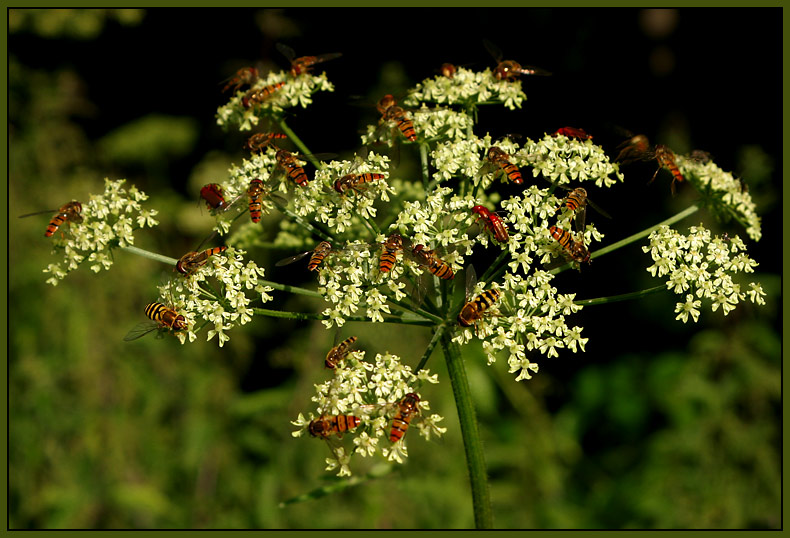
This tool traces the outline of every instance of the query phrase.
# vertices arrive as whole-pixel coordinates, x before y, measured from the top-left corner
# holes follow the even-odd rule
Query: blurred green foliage
[[[78,73],[64,69],[50,71],[23,64],[9,57],[9,266],[9,528],[465,528],[473,526],[468,480],[451,392],[446,383],[429,389],[433,408],[446,417],[447,435],[439,441],[409,444],[409,463],[392,470],[377,461],[355,471],[360,483],[348,487],[322,468],[329,452],[318,439],[292,438],[290,420],[306,409],[314,384],[326,379],[321,360],[335,337],[320,326],[261,319],[234,334],[224,349],[202,341],[181,347],[174,339],[147,338],[124,345],[122,335],[144,317],[142,313],[166,267],[119,251],[111,271],[98,276],[79,270],[55,288],[45,285],[42,271],[51,258],[43,232],[48,217],[16,219],[17,214],[50,208],[99,190],[107,170],[132,165],[144,168],[143,187],[160,213],[162,225],[148,237],[139,237],[141,245],[175,257],[200,240],[199,215],[195,202],[170,188],[165,163],[194,149],[199,127],[194,120],[153,115],[132,120],[104,136],[89,137],[78,120],[95,113]],[[471,345],[466,360],[486,451],[495,523],[498,528],[776,528],[780,527],[780,340],[774,324],[780,290],[767,285],[769,309],[707,316],[710,328],[699,330],[688,343],[679,339],[673,351],[607,357],[606,362],[585,355],[561,405],[551,406],[559,379],[547,371],[516,385],[502,361],[488,368],[481,350]],[[391,351],[417,360],[430,337],[418,328],[353,325],[349,329],[368,353]],[[66,18],[56,9],[32,19],[26,10],[11,10],[9,25],[35,29],[42,35],[96,36],[92,9]],[[194,167],[190,186],[202,184],[206,171],[223,170],[233,157],[219,150]],[[770,166],[757,148],[744,148],[744,156],[755,168]],[[293,297],[288,308],[315,312],[319,304]],[[447,381],[438,350],[428,366]],[[647,328],[644,338],[656,338],[655,328]],[[313,491],[306,499],[282,504]]]

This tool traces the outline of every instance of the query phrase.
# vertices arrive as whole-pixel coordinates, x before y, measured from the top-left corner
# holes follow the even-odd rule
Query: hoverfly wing
[[[289,46],[279,42],[276,42],[275,46],[279,52],[285,56],[289,63],[293,63],[293,61],[296,57],[295,51]]]
[[[322,63],[331,60],[341,57],[343,53],[337,52],[335,53],[329,53],[317,55],[313,63],[314,64]]]
[[[477,283],[477,278],[476,271],[471,263],[466,269],[465,292],[465,297],[467,302],[472,298],[474,289]]]
[[[123,339],[125,341],[132,341],[138,339],[159,328],[160,324],[156,322],[152,321],[144,321],[139,323],[127,333]]]
[[[314,250],[310,250],[281,260],[275,263],[275,266],[284,266],[298,261],[309,255],[314,253]]]
[[[484,46],[489,53],[494,59],[498,63],[502,61],[502,53],[498,46],[486,39],[482,40]]]
[[[588,198],[587,203],[600,214],[604,217],[612,220],[612,216],[607,212]]]
[[[51,210],[46,210],[38,211],[26,214],[21,215],[17,218],[23,218],[37,215],[58,213],[60,211],[57,209],[53,209]]]
[[[532,66],[521,66],[521,71],[520,69],[521,74],[529,75],[534,76],[552,76],[552,72],[546,70],[538,67]]]

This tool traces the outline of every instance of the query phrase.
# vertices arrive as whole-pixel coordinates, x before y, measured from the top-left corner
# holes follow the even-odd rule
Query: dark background
[[[587,309],[573,319],[590,339],[586,353],[541,361],[541,373],[515,390],[534,393],[549,415],[560,421],[586,393],[594,402],[577,414],[579,442],[589,456],[607,455],[611,442],[635,443],[672,422],[662,411],[639,412],[638,426],[629,431],[611,426],[619,422],[601,410],[611,379],[650,377],[645,358],[689,351],[701,324],[726,334],[755,319],[779,335],[778,276],[781,265],[781,172],[782,12],[778,9],[477,9],[309,8],[274,10],[201,8],[187,9],[150,9],[135,24],[123,24],[109,14],[96,31],[68,22],[52,31],[26,15],[10,28],[8,54],[28,71],[10,70],[9,131],[12,146],[30,142],[35,163],[22,167],[11,153],[10,216],[39,209],[37,198],[69,198],[69,177],[124,177],[154,197],[158,194],[194,213],[196,173],[212,153],[225,162],[240,162],[245,134],[222,131],[213,116],[226,97],[221,94],[222,81],[242,67],[255,64],[269,70],[288,67],[274,43],[288,43],[300,56],[342,51],[343,57],[322,65],[337,90],[316,95],[312,107],[293,111],[287,122],[313,152],[354,153],[364,124],[375,122],[378,113],[358,102],[374,102],[385,93],[401,95],[416,82],[434,75],[443,61],[480,69],[496,64],[481,42],[485,38],[499,46],[505,58],[550,70],[553,76],[522,79],[527,101],[515,112],[493,107],[482,109],[477,133],[495,137],[514,132],[536,139],[565,125],[583,128],[613,156],[624,128],[685,153],[697,148],[708,151],[720,167],[744,178],[763,218],[761,242],[746,242],[773,299],[763,310],[744,303],[729,317],[703,310],[700,325],[674,321],[674,296],[663,294],[634,303],[620,303]],[[649,187],[652,163],[625,166],[626,183],[592,198],[613,216],[611,222],[589,213],[609,244],[666,218],[695,200],[693,188],[680,184],[676,198],[669,194],[670,175],[663,171]],[[251,330],[239,346],[259,358],[233,358],[227,368],[228,384],[248,396],[296,383],[303,368],[287,350],[289,339],[318,334],[290,321]],[[657,285],[643,269],[650,260],[634,245],[596,260],[581,273],[568,272],[556,280],[582,299],[624,293]],[[191,119],[193,141],[179,150],[156,152],[137,160],[102,151],[101,142],[126,125],[153,114]],[[64,72],[78,74],[66,83],[73,102],[59,117],[80,132],[86,143],[72,154],[68,133],[28,136],[31,109],[47,119],[47,103],[56,108],[59,97],[37,91],[37,78]],[[542,515],[512,523],[516,526],[662,526],[648,517],[606,511],[604,502],[598,516]],[[163,218],[162,235],[150,248],[161,252],[190,250],[203,232]],[[101,517],[65,518],[78,526],[138,525],[138,521],[99,513]],[[46,170],[52,152],[66,160],[36,188],[22,172]],[[15,521],[22,526],[58,526],[34,510],[19,509]],[[745,235],[734,223],[719,225],[700,212],[677,227],[704,222],[718,231]],[[222,526],[219,519],[201,523],[187,517],[151,518],[149,524]],[[509,414],[520,396],[498,398],[480,413]],[[52,294],[70,286],[94,289],[94,280],[69,277]],[[12,276],[12,300],[34,292],[33,282],[17,288]],[[742,526],[772,526],[773,519],[744,519]],[[402,149],[405,164],[418,157],[414,148]],[[273,269],[266,277],[279,281],[292,277]],[[12,233],[11,273],[19,260]],[[563,498],[571,505],[581,501],[578,492]],[[35,231],[40,223],[10,221]],[[662,525],[694,526],[682,518]],[[589,465],[573,476],[582,485]],[[24,344],[14,343],[11,350],[24,356]],[[776,416],[773,401],[766,416],[770,423]],[[298,517],[283,525],[304,526]],[[212,342],[199,356],[211,357]],[[433,526],[456,526],[440,519]],[[23,506],[21,492],[12,508]],[[637,256],[639,271],[630,271]]]

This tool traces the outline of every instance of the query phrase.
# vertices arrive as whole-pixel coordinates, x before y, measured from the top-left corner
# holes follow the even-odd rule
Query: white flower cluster
[[[414,89],[404,101],[405,106],[417,106],[423,102],[453,105],[460,104],[468,107],[484,103],[501,103],[507,108],[513,110],[520,107],[526,96],[522,90],[520,80],[513,81],[497,80],[488,67],[483,72],[476,72],[459,66],[452,78],[441,75],[424,80],[416,85]]]
[[[299,428],[291,434],[295,437],[303,436],[314,419],[332,418],[338,415],[350,415],[359,419],[359,426],[352,432],[333,431],[325,438],[334,456],[326,460],[328,464],[327,470],[339,469],[338,476],[351,476],[349,462],[352,455],[356,454],[365,457],[379,453],[388,460],[403,463],[403,458],[408,457],[406,439],[411,438],[415,429],[427,440],[432,436],[441,436],[447,429],[438,425],[444,419],[439,414],[427,414],[430,409],[430,403],[421,397],[418,403],[418,412],[414,414],[406,434],[398,441],[391,443],[389,437],[393,418],[399,411],[399,404],[406,394],[415,393],[423,383],[438,384],[438,376],[424,369],[415,374],[409,366],[402,363],[400,357],[389,353],[376,355],[373,363],[365,361],[365,351],[352,351],[332,370],[333,378],[316,386],[316,395],[311,398],[317,405],[315,413],[309,412],[306,418],[301,412],[292,424]],[[354,448],[349,451],[341,445],[340,435],[352,435]]]
[[[188,330],[175,332],[182,344],[187,340],[194,341],[197,337],[196,333],[205,326],[212,327],[208,330],[207,341],[217,336],[220,348],[230,338],[225,331],[250,322],[255,312],[250,304],[259,297],[263,304],[274,299],[268,294],[274,289],[259,282],[264,276],[264,269],[259,267],[252,260],[243,261],[244,251],[229,247],[225,252],[210,256],[204,265],[188,276],[176,276],[159,287],[161,302],[186,318]]]
[[[684,235],[664,225],[649,236],[650,244],[643,247],[643,252],[649,252],[655,263],[646,269],[655,277],[668,277],[666,288],[685,298],[685,302],[676,303],[677,319],[687,322],[690,315],[695,323],[700,315],[701,299],[710,300],[712,312],[720,307],[726,316],[738,303],[748,297],[755,304],[764,304],[764,293],[760,284],[752,282],[746,291],[732,277],[739,272],[751,273],[758,264],[747,255],[743,241],[737,236],[729,238],[712,237],[710,231],[702,226],[691,227],[688,235]]]
[[[315,76],[309,73],[303,73],[296,77],[292,76],[289,71],[272,71],[265,77],[258,78],[250,87],[249,91],[260,90],[266,87],[284,83],[283,86],[273,91],[271,95],[255,106],[245,107],[243,101],[248,90],[241,90],[231,97],[228,103],[218,108],[216,115],[218,125],[225,127],[234,124],[238,125],[241,131],[250,130],[260,122],[261,118],[268,116],[280,116],[285,109],[299,106],[305,108],[312,103],[312,95],[319,91],[334,91],[334,86],[328,80],[325,72]]]
[[[582,327],[568,327],[565,317],[581,310],[581,306],[574,304],[575,294],[559,294],[556,288],[548,284],[554,276],[539,269],[526,277],[510,273],[505,273],[503,286],[496,288],[500,293],[499,301],[477,321],[474,327],[466,327],[453,339],[461,344],[468,343],[475,333],[483,342],[483,348],[488,357],[488,364],[495,363],[497,352],[508,351],[509,373],[518,373],[516,381],[532,378],[530,372],[538,372],[538,364],[528,357],[527,352],[531,351],[549,358],[558,357],[558,349],[569,349],[576,354],[578,348],[584,351],[588,339],[581,337]],[[486,283],[478,281],[475,295],[481,294]]]
[[[596,145],[589,139],[582,141],[562,135],[553,136],[547,134],[540,140],[536,142],[529,139],[515,156],[514,163],[532,166],[534,176],[542,175],[550,181],[563,185],[573,181],[594,181],[598,187],[611,187],[618,180],[622,182],[625,178],[619,170],[619,164],[610,162],[602,147]]]
[[[134,244],[134,231],[146,226],[153,227],[159,223],[154,218],[157,214],[156,210],[143,209],[140,202],[147,200],[148,196],[133,185],[127,189],[123,189],[124,179],[112,180],[105,178],[105,191],[99,195],[91,194],[87,203],[82,204],[81,222],[69,222],[61,226],[61,230],[53,236],[54,250],[63,250],[66,259],[60,263],[49,264],[44,272],[52,275],[46,282],[54,286],[69,273],[87,261],[94,272],[109,269],[113,262],[112,248],[130,246]]]
[[[711,161],[702,161],[677,155],[675,161],[684,177],[697,188],[697,190],[708,198],[711,209],[726,219],[734,217],[743,223],[748,236],[755,241],[759,241],[761,237],[761,221],[756,212],[756,206],[742,182],[734,178],[732,174],[724,171]]]

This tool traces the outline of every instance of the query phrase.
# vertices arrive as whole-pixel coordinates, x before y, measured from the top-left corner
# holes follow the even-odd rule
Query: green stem
[[[447,324],[443,323],[437,327],[432,338],[432,339],[418,364],[414,370],[415,373],[421,371],[424,367],[427,361],[431,356],[434,349],[442,337],[447,328]]]
[[[128,252],[147,258],[167,264],[175,266],[178,260],[173,258],[172,258],[148,251],[132,246],[122,246],[118,247]]]
[[[292,319],[300,321],[313,320],[326,320],[331,318],[327,315],[312,313],[307,313],[280,311],[261,308],[252,308],[254,314],[283,319]],[[384,323],[393,323],[410,325],[429,326],[433,326],[434,322],[429,320],[415,319],[410,319],[403,317],[386,317],[382,319]],[[347,321],[352,321],[370,323],[370,319],[363,316],[350,316],[343,318]]]
[[[446,332],[440,337],[455,399],[460,423],[471,487],[475,525],[477,529],[493,528],[493,519],[491,507],[484,455],[471,394],[459,345],[452,341],[452,333]]]
[[[574,304],[582,306],[587,306],[612,303],[634,299],[636,299],[663,291],[667,291],[666,285],[661,285],[651,288],[635,292],[612,296],[599,298],[574,301]]]
[[[284,133],[299,149],[306,158],[318,169],[323,169],[323,164],[312,156],[308,149],[301,140],[290,127],[286,124],[285,120],[281,118],[278,121],[279,126]]]
[[[273,288],[277,290],[284,291],[295,294],[303,295],[316,298],[323,299],[323,297],[320,293],[302,288],[288,285],[281,284],[270,281],[260,280],[259,283]]]
[[[698,205],[693,205],[669,218],[655,225],[596,251],[591,253],[591,259],[599,257],[648,236],[654,231],[664,225],[669,226],[691,215],[700,209]],[[554,268],[547,272],[555,275],[571,267],[572,261]]]
[[[420,150],[421,167],[422,175],[422,180],[425,191],[427,197],[428,189],[429,180],[430,182],[427,154],[427,150],[428,146],[425,142],[419,144]]]
[[[669,226],[691,215],[700,209],[698,205],[693,205],[666,220],[617,242],[600,249],[591,254],[591,258],[596,258],[636,241],[648,236],[660,227],[664,225]]]

